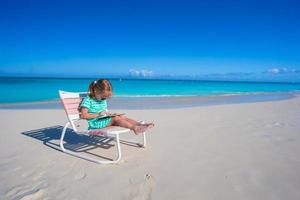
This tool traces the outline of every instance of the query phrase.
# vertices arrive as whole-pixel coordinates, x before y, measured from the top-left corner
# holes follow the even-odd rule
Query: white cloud
[[[131,69],[130,68],[129,73],[131,76],[140,77],[149,77],[153,76],[153,71],[144,69],[138,70],[134,69]]]
[[[267,69],[267,73],[272,74],[296,74],[300,72],[299,70],[286,68],[272,68],[268,70]]]

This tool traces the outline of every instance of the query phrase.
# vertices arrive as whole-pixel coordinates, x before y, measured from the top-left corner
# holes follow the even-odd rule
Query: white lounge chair
[[[89,93],[85,92],[68,92],[59,90],[59,95],[64,108],[67,115],[68,121],[65,125],[62,132],[60,140],[60,146],[63,152],[85,159],[91,161],[102,164],[111,164],[118,163],[121,159],[122,153],[121,155],[120,138],[119,134],[123,133],[130,132],[130,129],[119,127],[113,126],[101,129],[89,130],[78,130],[74,122],[81,120],[80,116],[79,107],[82,100]],[[71,128],[75,133],[83,135],[101,135],[101,136],[114,139],[116,141],[117,149],[117,160],[103,160],[84,155],[75,152],[64,148],[64,139],[66,132],[67,128]],[[144,138],[142,144],[135,141],[134,142],[141,147],[146,147],[146,133],[139,134]],[[130,141],[122,139],[121,141],[128,142],[132,143],[133,141]]]

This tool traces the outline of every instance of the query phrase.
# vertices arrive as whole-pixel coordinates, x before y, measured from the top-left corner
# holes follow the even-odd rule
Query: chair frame
[[[76,126],[74,122],[81,120],[80,115],[79,108],[81,101],[88,93],[86,92],[70,92],[59,90],[59,95],[68,119],[62,131],[60,139],[60,147],[62,151],[71,155],[100,164],[114,164],[118,163],[121,159],[122,155],[120,141],[128,142],[130,143],[134,143],[141,147],[146,148],[146,133],[144,132],[140,134],[143,138],[142,144],[136,141],[125,140],[120,138],[120,134],[127,133],[131,131],[130,129],[113,126],[108,127],[101,129],[89,130],[79,131]],[[64,139],[66,132],[69,127],[76,133],[80,135],[86,135],[90,136],[95,135],[99,135],[115,140],[117,148],[116,153],[117,151],[117,158],[114,160],[106,160],[94,158],[90,156],[83,155],[67,149],[64,146]]]

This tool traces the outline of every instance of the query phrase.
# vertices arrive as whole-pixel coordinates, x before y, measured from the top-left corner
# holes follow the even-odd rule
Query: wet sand
[[[108,103],[109,109],[128,109],[132,110],[147,109],[164,109],[183,108],[203,106],[216,105],[231,104],[250,103],[272,101],[277,101],[292,98],[300,94],[299,92],[275,92],[273,93],[268,93],[246,94],[227,95],[215,96],[191,96],[151,97],[115,97],[108,99]],[[0,104],[0,109],[61,109],[63,108],[59,100],[55,100],[51,101],[29,102],[20,103]]]

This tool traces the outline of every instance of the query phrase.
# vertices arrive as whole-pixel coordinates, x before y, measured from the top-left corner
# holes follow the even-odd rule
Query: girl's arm
[[[105,115],[106,113],[107,112],[102,112],[95,114],[88,113],[88,109],[84,107],[82,107],[81,110],[81,118],[84,119],[91,119],[99,117],[99,115]]]

